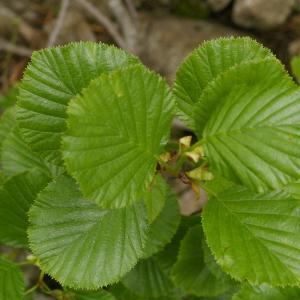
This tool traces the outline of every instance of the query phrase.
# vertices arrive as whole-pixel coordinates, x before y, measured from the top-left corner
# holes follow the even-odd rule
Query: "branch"
[[[61,6],[58,17],[56,21],[55,25],[49,37],[47,45],[49,47],[53,46],[56,42],[59,34],[63,26],[63,25],[68,7],[70,2],[68,1],[70,0],[62,0]]]
[[[134,21],[137,21],[138,19],[138,15],[135,7],[132,1],[133,0],[125,0],[126,5],[131,16]]]
[[[19,56],[30,57],[32,53],[32,50],[28,48],[20,46],[18,46],[8,42],[5,40],[1,38],[0,39],[0,50],[5,50],[5,51],[13,53],[19,55]]]
[[[117,28],[113,22],[107,17],[97,8],[87,0],[76,0],[76,2],[92,16],[100,23],[104,26],[111,36],[115,41],[118,45],[120,47],[126,49],[128,49],[127,45],[125,40],[118,31]]]
[[[121,0],[108,0],[108,6],[120,25],[124,36],[127,47],[130,51],[134,52],[138,52],[138,33],[137,29],[126,8],[123,4]]]

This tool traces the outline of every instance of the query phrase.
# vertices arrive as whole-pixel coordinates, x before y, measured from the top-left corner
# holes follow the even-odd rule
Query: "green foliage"
[[[28,249],[33,252],[21,265],[34,264],[42,270],[36,284],[25,292],[21,271],[15,262],[0,257],[0,300],[34,299],[36,288],[59,299],[90,300],[204,300],[299,299],[300,284],[300,87],[289,77],[281,64],[270,51],[249,38],[228,38],[206,42],[192,53],[179,68],[172,92],[164,80],[141,64],[137,58],[117,48],[95,43],[76,43],[35,52],[25,72],[16,108],[7,108],[0,118],[0,244]],[[206,192],[209,201],[193,216],[181,217],[177,200],[168,183],[175,177],[188,184],[197,194]],[[190,144],[191,137],[186,137],[176,144],[168,138],[177,103],[178,116],[194,131],[197,141]],[[44,273],[61,283],[56,290],[49,289],[44,281]],[[292,63],[296,78],[297,60]],[[9,257],[14,258],[16,253],[12,250]],[[11,104],[17,96],[12,96]]]
[[[22,273],[19,267],[14,263],[5,258],[0,256],[0,300],[21,300],[22,298],[25,287],[25,285]]]
[[[27,215],[30,208],[39,191],[45,187],[49,181],[49,177],[40,172],[36,169],[33,169],[32,171],[16,175],[7,180],[0,189],[0,243],[13,246],[22,247],[28,247],[27,235],[28,219]]]
[[[155,172],[157,158],[161,153],[168,137],[173,114],[173,101],[166,82],[140,65],[108,74],[104,74],[90,84],[88,88],[83,91],[83,95],[75,98],[71,101],[68,111],[68,130],[63,140],[63,147],[64,157],[68,171],[77,179],[84,194],[88,199],[92,199],[102,207],[107,208],[119,208],[133,203],[141,197],[152,180]]]
[[[143,297],[158,298],[164,297],[176,294],[175,288],[171,280],[156,261],[155,256],[146,260],[139,262],[138,265],[123,278],[122,282],[131,292],[135,293],[139,296]]]
[[[209,107],[203,106],[203,112],[194,117],[194,110],[195,104],[200,102],[201,96],[207,86],[222,74],[236,66],[245,62],[261,60],[273,56],[269,50],[249,38],[226,38],[203,43],[200,47],[193,51],[184,61],[178,70],[176,75],[176,79],[174,85],[174,92],[176,96],[180,116],[190,128],[194,129],[195,125],[195,121],[204,123],[210,116],[210,110],[216,103],[209,103]],[[220,99],[216,99],[218,102]]]
[[[203,241],[203,235],[201,226],[197,225],[189,230],[181,242],[178,258],[172,269],[172,276],[176,285],[184,290],[188,294],[192,294],[200,297],[203,296],[207,296],[211,297],[223,294],[233,287],[233,283],[229,276],[223,273],[215,263],[213,258],[210,253],[206,254],[208,262],[205,262],[204,255],[204,250],[205,244]]]
[[[247,279],[252,284],[268,283],[275,286],[298,285],[300,276],[299,270],[300,254],[299,224],[300,216],[300,202],[281,191],[271,192],[264,194],[256,194],[243,187],[235,187],[219,193],[209,201],[205,208],[202,216],[204,229],[208,244],[221,267],[233,277],[239,280]]]
[[[70,177],[61,176],[49,184],[47,188],[40,193],[30,211],[30,217],[31,225],[29,229],[29,238],[33,252],[40,259],[40,263],[43,269],[67,287],[95,289],[117,281],[136,264],[143,254],[143,247],[146,240],[147,220],[145,207],[142,202],[137,202],[134,206],[117,210],[101,210],[95,203],[85,200],[82,196],[75,183]]]
[[[299,299],[300,297],[300,288],[292,287],[281,288],[277,288],[271,287],[265,284],[260,286],[252,286],[248,284],[244,284],[241,289],[232,299],[233,300],[258,300],[256,299],[263,300],[286,300]]]
[[[18,119],[20,128],[24,138],[29,143],[33,150],[37,152],[44,158],[57,164],[62,163],[60,151],[61,135],[66,129],[67,106],[70,99],[82,91],[83,88],[88,86],[91,80],[106,72],[134,64],[139,63],[136,58],[116,48],[102,44],[91,43],[87,42],[80,42],[61,47],[56,47],[43,50],[34,53],[24,75],[20,88],[20,92],[18,104]]]

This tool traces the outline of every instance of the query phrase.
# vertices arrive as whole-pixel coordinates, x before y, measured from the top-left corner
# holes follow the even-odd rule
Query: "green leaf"
[[[292,72],[296,79],[297,79],[298,83],[300,83],[300,56],[296,56],[292,58],[291,62],[291,66]]]
[[[300,175],[300,155],[298,150],[300,143],[300,90],[288,76],[280,64],[273,60],[266,60],[262,62],[252,62],[233,69],[217,79],[205,90],[202,103],[212,103],[218,101],[219,103],[211,114],[203,132],[203,142],[205,153],[212,171],[238,184],[244,185],[257,192],[280,189],[289,182],[297,180]],[[201,136],[202,122],[198,114],[199,120],[199,126],[197,134]],[[198,105],[196,109],[196,115],[202,108]]]
[[[190,229],[182,240],[177,261],[174,265],[172,271],[172,277],[176,286],[182,288],[186,293],[195,295],[200,297],[207,296],[211,297],[220,295],[232,288],[233,284],[232,280],[225,274],[219,271],[218,278],[214,272],[213,274],[204,261],[203,240],[203,234],[201,226],[199,225]]]
[[[50,48],[33,53],[32,58],[25,72],[20,88],[20,95],[18,101],[18,120],[21,132],[25,139],[30,145],[34,151],[38,152],[42,157],[56,164],[61,164],[61,159],[60,147],[62,134],[66,129],[66,111],[68,103],[74,96],[81,92],[84,87],[88,86],[91,80],[103,73],[138,63],[138,59],[123,51],[114,47],[96,43],[88,42],[81,42],[79,43],[72,43],[66,46]]]
[[[6,181],[0,189],[0,243],[16,247],[28,247],[27,233],[28,223],[28,215],[27,215],[31,205],[40,191],[46,186],[49,181],[49,177],[35,169],[31,170],[33,171],[20,174],[13,177]]]
[[[149,223],[152,223],[161,213],[165,205],[167,197],[167,195],[169,191],[168,186],[160,175],[156,175],[158,176],[155,176],[153,181],[151,185],[153,186],[150,193],[146,193],[144,197],[147,209],[147,211]]]
[[[169,243],[176,232],[178,228],[181,219],[179,210],[179,206],[176,198],[170,188],[164,182],[164,188],[166,191],[164,196],[166,198],[164,206],[161,212],[155,220],[151,224],[149,230],[147,234],[147,240],[144,249],[144,254],[143,258],[149,257],[163,249],[165,245]],[[156,195],[154,187],[153,192],[154,192],[152,198]]]
[[[244,284],[241,289],[232,299],[233,300],[289,300],[300,299],[300,288],[295,287],[279,288],[271,287],[265,284],[260,286],[252,286],[248,284]]]
[[[110,293],[104,290],[100,290],[96,291],[76,291],[68,292],[68,296],[70,297],[70,300],[116,300],[116,298]]]
[[[198,102],[203,91],[208,84],[219,76],[219,75],[233,67],[242,63],[262,59],[273,56],[270,51],[255,41],[247,37],[243,37],[241,38],[223,38],[211,41],[205,42],[198,48],[193,51],[185,60],[177,71],[174,87],[174,92],[177,98],[177,102],[180,116],[190,128],[194,129],[195,125],[194,120],[194,108],[196,103]],[[208,115],[206,108],[200,116],[207,119]]]
[[[14,126],[15,120],[15,108],[10,108],[4,112],[0,118],[0,150],[2,147],[3,141],[4,141],[6,137],[7,137]]]
[[[136,264],[143,254],[143,249],[147,235],[147,222],[146,209],[143,202],[137,202],[134,206],[116,210],[102,210],[93,202],[84,200],[74,181],[70,177],[60,176],[41,192],[30,211],[30,217],[29,240],[32,251],[39,259],[42,269],[56,279],[64,286],[87,289],[97,289],[117,281]]]
[[[23,294],[25,287],[23,276],[20,268],[14,263],[10,261],[5,258],[0,256],[0,299],[3,300],[21,300],[23,296]]]
[[[295,200],[282,191],[271,192],[264,194],[256,194],[247,190],[246,188],[237,186],[221,193],[207,202],[202,215],[204,231],[210,248],[220,266],[233,277],[238,280],[247,280],[252,284],[257,285],[265,283],[275,286],[295,285],[299,284],[300,274],[300,206],[299,200]]]
[[[155,300],[153,299],[160,300],[181,300],[181,298],[174,296],[176,297],[168,296],[161,296],[158,298],[141,297],[137,295],[125,287],[120,283],[118,283],[110,288],[109,291],[115,296],[117,300]]]
[[[200,216],[196,215],[194,216],[187,217],[183,216],[181,217],[181,221],[177,231],[172,240],[169,244],[167,244],[163,250],[156,255],[156,259],[160,267],[166,274],[170,275],[172,267],[174,264],[176,262],[180,246],[181,241],[185,235],[189,228],[200,223]]]
[[[0,110],[6,110],[15,105],[16,101],[17,101],[17,97],[19,93],[19,90],[18,85],[14,85],[10,87],[6,95],[0,95]]]
[[[35,168],[46,175],[55,177],[56,176],[63,172],[63,168],[53,165],[47,162],[41,158],[38,154],[33,152],[25,142],[22,137],[17,127],[15,127],[4,141],[2,149],[2,154],[1,158],[2,166],[3,173],[7,176],[12,176],[31,170]]]
[[[145,260],[140,261],[133,270],[130,271],[122,280],[123,285],[133,292],[142,297],[157,298],[161,299],[161,297],[166,296],[171,296],[171,294],[175,292],[174,290],[174,286],[171,280],[163,271],[158,264],[154,257],[152,257]]]
[[[68,111],[69,116],[68,123],[68,130],[63,139],[63,153],[68,171],[76,178],[86,198],[91,199],[104,208],[118,208],[126,206],[141,198],[146,191],[155,174],[157,158],[162,151],[168,139],[173,115],[173,99],[166,83],[163,79],[141,66],[137,66],[117,71],[108,74],[104,74],[90,84],[88,88],[84,90],[83,96],[79,96],[71,101]]]

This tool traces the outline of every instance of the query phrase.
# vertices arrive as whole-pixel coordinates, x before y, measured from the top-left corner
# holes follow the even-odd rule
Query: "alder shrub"
[[[300,88],[289,76],[282,65],[269,50],[249,38],[227,38],[206,42],[190,54],[179,67],[173,89],[169,88],[165,80],[145,67],[137,58],[115,47],[93,43],[73,43],[66,46],[46,49],[34,53],[21,82],[17,104],[5,110],[0,123],[1,153],[0,228],[0,240],[2,244],[27,250],[29,254],[25,261],[14,260],[14,251],[0,258],[0,299],[10,300],[29,299],[35,290],[49,294],[59,299],[138,300],[160,299],[165,300],[190,299],[231,300],[300,300],[300,172]],[[207,193],[208,200],[201,211],[189,217],[180,216],[177,199],[165,178],[178,177],[193,188],[196,194]],[[178,116],[194,134],[194,138],[185,135],[176,143],[169,138],[172,120]],[[35,286],[25,286],[21,269],[27,263],[40,267],[40,276]],[[49,283],[49,276],[57,282],[54,288]]]

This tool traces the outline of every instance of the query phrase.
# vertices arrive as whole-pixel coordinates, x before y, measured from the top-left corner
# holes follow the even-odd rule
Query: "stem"
[[[35,285],[26,291],[24,292],[24,296],[30,294],[36,290],[36,289],[40,286],[37,284]]]

